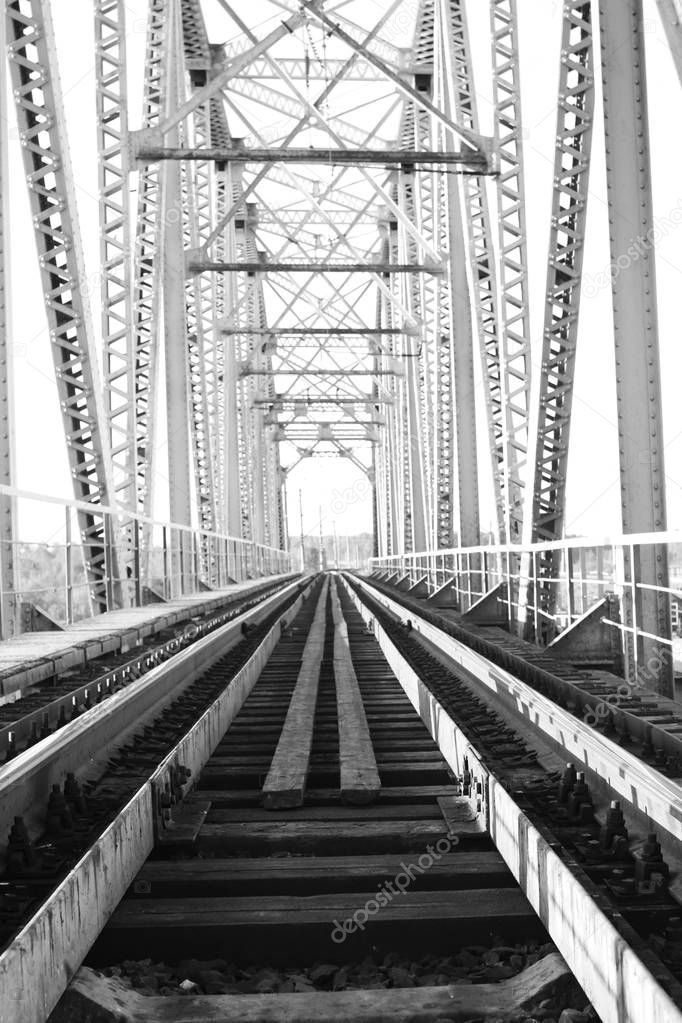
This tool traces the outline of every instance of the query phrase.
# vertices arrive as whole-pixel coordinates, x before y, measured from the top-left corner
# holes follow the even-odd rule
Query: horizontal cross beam
[[[328,405],[364,405],[393,404],[393,399],[369,395],[359,398],[308,397],[304,396],[292,395],[293,396],[254,399],[251,404],[256,407],[277,407],[303,405],[309,406]]]
[[[336,336],[358,335],[362,336],[367,335],[395,335],[407,333],[410,331],[398,329],[360,328],[276,328],[272,329],[264,328],[247,328],[222,328],[220,332],[224,335],[290,336],[303,335]]]
[[[288,148],[272,147],[268,148],[174,147],[146,145],[142,142],[133,154],[139,162],[146,163],[167,160],[180,160],[212,161],[222,163],[278,163],[323,164],[333,166],[345,166],[372,165],[409,167],[438,165],[451,167],[457,172],[474,174],[491,173],[490,161],[484,153],[471,151],[441,150],[430,151],[395,149]]]
[[[359,428],[371,426],[385,426],[385,418],[359,419],[354,419],[350,421],[341,420],[337,421],[319,420],[308,419],[302,420],[282,420],[274,418],[274,416],[266,416],[264,419],[264,425],[268,426],[285,427],[293,427],[302,431],[311,426],[329,426],[335,428],[343,428],[350,431],[355,427]],[[354,432],[353,436],[359,436],[360,434]]]
[[[206,272],[241,272],[258,274],[271,273],[294,273],[298,272],[313,273],[373,273],[378,274],[399,273],[403,274],[420,273],[438,275],[443,273],[443,265],[374,263],[330,263],[308,262],[304,263],[278,262],[269,263],[253,262],[227,262],[190,260],[188,267],[189,274],[194,274]]]
[[[265,370],[245,369],[240,372],[240,376],[267,376],[271,377],[284,376],[306,377],[311,376],[334,377],[377,376],[399,376],[403,375],[397,370],[355,370],[311,369],[291,369],[283,367],[273,370]]]

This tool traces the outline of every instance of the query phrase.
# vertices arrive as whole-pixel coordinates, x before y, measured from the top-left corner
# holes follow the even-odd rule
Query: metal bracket
[[[133,131],[129,131],[127,137],[127,142],[130,170],[134,170],[147,165],[149,160],[140,154],[144,151],[155,147],[159,147],[163,145],[163,135],[159,129],[155,127],[149,127]]]
[[[453,583],[449,581],[433,592],[427,599],[427,603],[439,608],[458,608],[458,598]]]
[[[428,585],[427,587],[428,578],[426,575],[422,577],[406,591],[409,594],[416,597],[428,597]]]
[[[54,631],[64,631],[64,627],[57,622],[43,609],[34,603],[27,601],[22,601],[20,606],[21,620],[21,628],[23,633]]]
[[[620,623],[620,609],[618,597],[615,593],[607,593],[603,598],[547,645],[547,649],[581,666],[607,667],[618,674],[623,668],[619,631],[607,621]]]
[[[504,583],[500,583],[476,601],[462,616],[463,620],[469,621],[476,625],[497,626],[508,629],[508,615],[505,603],[506,597],[506,587]]]

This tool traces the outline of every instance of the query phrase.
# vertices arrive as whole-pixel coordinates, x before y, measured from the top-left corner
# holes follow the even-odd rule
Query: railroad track
[[[604,1021],[680,1021],[682,994],[678,980],[679,908],[664,857],[653,847],[632,856],[629,818],[601,812],[612,792],[591,791],[549,744],[473,688],[469,672],[438,658],[420,635],[414,610],[409,627],[367,583],[331,584],[319,578],[303,604],[295,586],[263,620],[240,659],[221,664],[219,632],[199,642],[214,645],[205,662],[195,656],[194,677],[207,691],[186,712],[183,738],[170,748],[163,721],[146,738],[163,748],[142,758],[131,785],[129,754],[118,758],[114,778],[102,783],[119,798],[125,781],[128,801],[96,843],[96,856],[88,851],[0,958],[0,975],[12,980],[10,1014],[0,1019],[43,1020],[88,948],[89,957],[54,1016],[63,1023],[108,1002],[124,1020],[328,1020],[558,1019],[567,1005],[579,1010],[587,1000],[547,941],[550,934]],[[78,926],[83,932],[78,954],[69,943]],[[102,894],[102,862],[113,885]],[[174,660],[154,671],[167,674]]]
[[[140,640],[131,646],[121,643],[119,648],[88,660],[76,667],[56,671],[48,677],[6,694],[0,706],[0,762],[7,762],[65,725],[93,706],[100,703],[192,643],[213,631],[253,607],[278,588],[280,584],[269,581],[262,586],[226,599],[221,606],[187,618]]]
[[[498,626],[477,624],[470,616],[432,605],[428,601],[404,592],[378,579],[368,579],[367,583],[407,611],[413,611],[417,617],[533,688],[582,721],[586,721],[608,738],[624,748],[633,747],[641,760],[669,779],[682,780],[682,713],[679,703],[662,696],[642,684],[629,685],[620,677],[607,670],[581,667],[570,662],[546,648],[542,648],[511,634]]]
[[[567,967],[546,946],[547,936],[484,829],[481,816],[470,803],[347,596],[321,582],[272,653],[254,688],[206,765],[192,793],[161,832],[156,849],[102,933],[87,960],[95,967],[120,969],[139,987],[128,991],[116,977],[102,980],[85,971],[63,1009],[66,1017],[74,1011],[74,1000],[117,998],[131,1019],[199,1018],[262,1019],[386,1019],[470,1019],[479,1013],[522,1019],[533,1005],[569,998]],[[211,1009],[192,992],[213,992]],[[182,984],[190,994],[172,999]],[[476,977],[483,984],[453,984]]]

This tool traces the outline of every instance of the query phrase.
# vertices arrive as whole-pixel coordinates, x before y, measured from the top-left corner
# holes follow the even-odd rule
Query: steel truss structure
[[[555,637],[567,479],[595,104],[595,51],[600,47],[611,253],[615,265],[634,235],[646,239],[653,228],[641,0],[566,0],[556,45],[559,76],[542,342],[532,348],[522,100],[523,74],[516,0],[487,0],[488,59],[471,43],[468,0],[389,0],[375,21],[359,0],[262,0],[257,28],[243,0],[147,0],[142,114],[130,100],[124,0],[93,0],[101,290],[97,332],[90,312],[50,2],[6,0],[6,46],[65,434],[92,603],[96,611],[132,600],[138,553],[152,559],[151,515],[159,501],[170,510],[169,555],[179,587],[195,570],[207,586],[216,574],[216,536],[277,549],[286,548],[285,482],[303,458],[348,458],[372,483],[376,556],[386,559],[421,553],[432,566],[442,550],[471,548],[467,571],[482,580],[479,483],[492,483],[495,540],[506,545],[509,622],[545,644]],[[647,244],[612,280],[624,531],[648,533],[666,529],[665,494],[653,246]],[[626,555],[622,570],[637,581],[622,609],[630,675],[661,650],[660,686],[670,677],[666,548]],[[6,335],[6,282],[3,276],[0,484],[13,485],[11,354]],[[5,494],[0,502],[0,573],[4,593],[13,587],[14,506]],[[658,0],[662,26],[682,79],[682,39],[674,2]],[[476,80],[486,75],[492,102],[492,136],[481,133]],[[181,531],[195,525],[203,538],[188,552]],[[7,253],[4,207],[0,211],[0,246]],[[533,543],[532,587],[523,594]],[[4,632],[12,612],[2,604]]]

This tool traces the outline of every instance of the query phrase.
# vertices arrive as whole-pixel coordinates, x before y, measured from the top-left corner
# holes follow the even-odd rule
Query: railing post
[[[113,597],[112,556],[112,552],[111,521],[109,513],[105,512],[103,515],[103,535],[105,570],[105,583],[107,610],[112,610],[114,606]]]
[[[192,533],[192,539],[194,574],[194,583],[193,590],[197,592],[200,588],[200,550],[202,538],[200,533],[193,532]]]
[[[573,573],[573,550],[567,546],[565,549],[565,555],[567,578],[567,604],[568,628],[572,624],[575,608],[575,599]]]
[[[133,526],[134,557],[133,561],[134,581],[134,593],[135,605],[138,607],[142,606],[141,556],[140,548],[141,534],[139,519],[133,519]]]
[[[538,567],[537,562],[537,553],[534,549],[531,553],[532,586],[527,589],[532,592],[533,608],[533,618],[534,640],[537,644],[541,635],[540,624],[539,591],[537,576]]]
[[[163,576],[164,598],[169,599],[171,595],[171,580],[169,577],[169,559],[167,527],[164,525],[162,528],[162,548],[163,570]]]
[[[589,583],[587,567],[587,549],[583,547],[579,547],[579,560],[578,564],[579,578],[580,602],[580,613],[583,614],[587,611],[591,603],[589,593]]]
[[[73,588],[72,565],[72,540],[71,517],[71,510],[68,504],[65,508],[65,600],[66,622],[69,625],[73,623]]]

